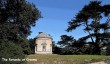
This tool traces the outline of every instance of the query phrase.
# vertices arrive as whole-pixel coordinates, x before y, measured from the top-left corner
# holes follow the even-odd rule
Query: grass
[[[27,58],[32,59],[37,59],[37,61],[27,61],[27,64],[87,64],[93,62],[101,61],[105,61],[108,60],[106,61],[110,60],[110,56],[98,55],[40,55],[34,54],[32,55],[28,55]]]

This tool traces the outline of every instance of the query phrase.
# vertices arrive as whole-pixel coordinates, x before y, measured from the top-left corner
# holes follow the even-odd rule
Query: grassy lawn
[[[96,55],[40,55],[34,54],[32,55],[28,55],[27,58],[30,59],[37,59],[37,61],[27,61],[27,64],[87,64],[93,62],[101,61],[105,61],[109,62],[110,58],[110,56]]]

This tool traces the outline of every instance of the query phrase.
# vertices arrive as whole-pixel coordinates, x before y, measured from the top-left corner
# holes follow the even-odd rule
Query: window
[[[42,47],[42,51],[46,51],[46,46],[44,44]]]
[[[42,45],[41,43],[42,47],[42,51],[46,51],[46,47],[47,43],[46,45],[46,39],[44,38],[42,38]]]

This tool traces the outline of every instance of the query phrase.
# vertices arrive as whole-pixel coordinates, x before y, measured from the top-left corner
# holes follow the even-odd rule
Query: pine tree
[[[85,41],[89,38],[91,39],[91,42],[93,42],[95,47],[94,49],[94,53],[96,54],[100,54],[100,49],[99,45],[101,41],[102,42],[107,41],[107,39],[110,39],[110,30],[109,32],[110,26],[110,4],[103,5],[102,6],[101,1],[90,1],[90,2],[89,4],[84,6],[82,9],[83,10],[78,11],[80,12],[76,14],[75,18],[70,21],[69,24],[67,31],[69,32],[76,29],[78,27],[84,26],[84,31],[88,33],[89,35],[79,38],[81,39],[78,40]],[[104,21],[101,20],[104,18],[108,18],[106,22],[106,20]]]

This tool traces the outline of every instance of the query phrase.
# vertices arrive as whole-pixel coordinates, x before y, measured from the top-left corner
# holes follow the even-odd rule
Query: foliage
[[[20,45],[22,47],[23,51],[23,53],[28,55],[32,53],[29,43],[28,39],[22,39],[20,44],[17,45]]]
[[[54,40],[53,42],[52,40],[52,50],[53,54],[60,54],[61,52],[61,48],[56,45]]]
[[[41,18],[41,14],[39,10],[37,10],[39,9],[35,7],[35,5],[30,3],[25,0],[0,0],[0,37],[1,41],[5,39],[7,39],[7,40],[12,42],[16,44],[21,46],[23,48],[23,52],[26,54],[30,54],[30,49],[28,40],[26,39],[29,34],[30,36],[31,31],[30,30],[32,26],[35,26],[36,20],[39,20],[37,19]]]
[[[64,35],[59,36],[62,38],[60,39],[62,40],[58,41],[58,44],[62,46],[66,46],[71,44],[71,42],[75,41],[73,37],[72,36]]]
[[[31,49],[31,53],[35,53],[35,47],[36,43],[35,45],[35,39],[31,39],[33,38],[29,39],[29,45]]]
[[[110,41],[107,47],[106,54],[106,55],[110,55]]]
[[[53,54],[60,54],[61,52],[61,48],[57,46],[54,46],[52,50]]]
[[[3,64],[24,64],[24,62],[22,61],[9,61],[9,60],[9,58],[14,59],[19,59],[17,58],[21,59],[25,58],[25,56],[22,52],[22,48],[19,46],[10,41],[4,40],[5,41],[1,40],[3,41],[0,40],[0,63]],[[7,61],[5,61],[1,58],[5,58],[8,59]]]
[[[39,10],[34,6],[36,5],[31,4],[25,0],[0,0],[0,29],[1,27],[0,32],[0,39],[6,39],[16,42],[14,43],[19,43],[19,39],[24,38],[26,38],[29,34],[30,36],[31,31],[30,30],[32,26],[35,26],[35,21],[39,19],[41,16]]]
[[[41,18],[41,14],[39,10],[37,10],[39,9],[35,7],[35,5],[30,3],[25,0],[0,0],[0,60],[3,56],[3,58],[15,58],[13,59],[20,58],[24,58],[24,54],[30,54],[30,49],[28,40],[26,39],[29,34],[30,36],[31,30],[30,31],[31,27],[35,26],[36,20],[39,20],[37,19]],[[0,62],[3,64],[20,64],[23,62]]]
[[[87,41],[88,38],[90,40],[88,41],[94,43],[90,45],[92,45],[92,47],[93,51],[94,49],[93,54],[100,54],[100,46],[98,46],[102,43],[101,42],[105,43],[106,40],[108,43],[108,39],[110,39],[110,30],[109,32],[110,28],[110,4],[107,4],[103,5],[102,6],[101,1],[90,1],[90,2],[89,4],[84,6],[82,9],[83,10],[78,11],[80,12],[76,14],[75,18],[70,21],[69,24],[67,31],[69,32],[76,29],[78,27],[84,26],[84,29],[83,30],[89,34],[89,35],[82,37],[78,40],[83,41]],[[102,21],[103,18],[107,18],[107,21]]]
[[[77,51],[78,49],[74,47],[67,46],[63,48],[62,47],[60,54],[63,55],[71,55],[76,54],[77,56],[78,52]]]

